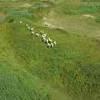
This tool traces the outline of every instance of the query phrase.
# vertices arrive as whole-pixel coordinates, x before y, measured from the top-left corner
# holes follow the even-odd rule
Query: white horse
[[[38,37],[41,35],[38,33],[35,34],[37,38]]]
[[[48,34],[42,34],[42,36],[44,39],[47,35]]]
[[[51,47],[54,47],[54,45],[55,44],[51,43]]]
[[[22,21],[18,22],[21,24],[24,22]]]
[[[31,31],[35,30],[33,29],[35,28],[30,28]]]
[[[51,44],[49,43],[47,43],[47,47],[50,48],[51,46]]]
[[[52,42],[55,44],[53,45],[56,45],[56,41]]]
[[[27,25],[26,23],[26,27],[29,27],[28,23]]]
[[[36,33],[33,31],[30,33],[34,35]]]
[[[52,43],[52,39],[50,38],[48,38],[48,40],[51,44]]]

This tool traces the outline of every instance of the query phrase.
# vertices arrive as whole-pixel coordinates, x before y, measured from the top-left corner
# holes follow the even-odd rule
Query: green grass
[[[75,14],[77,15],[72,14],[67,16],[61,12],[57,18],[59,8],[55,6],[53,9],[51,8],[46,9],[42,8],[41,9],[37,8],[38,9],[30,8],[26,9],[26,8],[21,9],[9,8],[8,9],[2,8],[2,12],[6,12],[7,15],[3,23],[0,23],[0,100],[99,100],[100,98],[100,78],[99,80],[100,72],[100,40],[94,37],[89,37],[86,35],[80,35],[81,32],[78,30],[75,31],[70,28],[74,21],[78,26],[79,24],[78,18],[81,14]],[[57,41],[57,46],[53,48],[47,48],[45,44],[41,42],[39,38],[31,35],[30,32],[26,29],[24,24],[19,24],[19,20],[22,20],[27,23],[34,26],[36,31],[43,31],[49,35],[53,39]],[[45,15],[48,19],[48,22],[53,22],[50,20],[55,18],[54,23],[59,23],[59,24],[55,24],[58,28],[43,27],[43,21],[42,19]],[[91,22],[91,19],[82,19],[82,21],[85,21],[84,24],[87,23],[87,25],[91,24],[90,30],[95,27],[99,26],[96,21]],[[67,26],[66,22],[68,22],[69,17],[71,25],[67,29],[63,26],[63,29],[59,29],[59,25],[63,25]],[[89,33],[89,27],[83,32]],[[82,27],[77,26],[77,29]],[[12,19],[14,21],[8,21]],[[50,10],[54,10],[53,12]],[[63,19],[63,23],[61,23],[62,21]]]

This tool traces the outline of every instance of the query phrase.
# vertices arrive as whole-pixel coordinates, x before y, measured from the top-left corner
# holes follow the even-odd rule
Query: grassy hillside
[[[13,5],[13,7],[9,6],[6,9],[5,6],[7,6],[7,4],[3,3],[4,5],[2,5],[0,10],[0,100],[99,100],[100,99],[100,39],[99,39],[99,29],[100,24],[99,21],[96,20],[99,20],[99,9],[98,9],[99,6],[95,9],[95,6],[93,6],[93,9],[89,12],[88,9],[90,9],[88,6],[83,6],[83,5],[79,7],[79,5],[75,5],[74,7],[68,6],[64,2],[28,2],[28,4],[31,4],[31,6],[25,6],[27,2],[25,4],[21,2],[18,2],[18,4],[14,3],[9,5]],[[32,36],[30,33],[26,28],[24,23],[27,23],[35,28],[35,31],[40,32],[40,31],[43,31],[48,34],[53,39],[57,41],[57,44],[56,47],[53,48],[47,48],[44,43],[41,41],[41,39],[35,36]],[[96,16],[96,19],[92,19],[90,17],[88,18],[83,16],[83,17],[81,17],[83,15],[87,13],[87,14],[91,14],[91,15]],[[18,22],[21,20],[24,22],[23,24],[21,24]],[[49,23],[50,25],[44,25],[45,23]],[[92,11],[92,10],[95,9],[95,11]],[[68,13],[64,13],[68,11]],[[61,6],[58,5],[61,4]],[[81,17],[80,20],[78,20]]]

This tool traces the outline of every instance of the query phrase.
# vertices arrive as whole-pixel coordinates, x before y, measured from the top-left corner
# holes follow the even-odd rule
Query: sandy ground
[[[84,17],[87,18],[95,19],[96,17],[92,15],[88,14],[81,15]]]

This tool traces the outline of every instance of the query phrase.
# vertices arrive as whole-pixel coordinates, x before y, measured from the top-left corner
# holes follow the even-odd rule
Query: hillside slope
[[[4,20],[0,21],[0,100],[99,100],[100,98],[100,44],[100,40],[92,36],[93,37],[89,37],[86,35],[81,35],[80,36],[79,31],[74,31],[74,34],[71,29],[65,29],[65,27],[61,26],[62,27],[56,26],[58,25],[52,27],[53,23],[49,26],[48,25],[44,25],[44,20],[42,19],[49,18],[54,18],[56,23],[57,22],[61,22],[60,17],[61,17],[59,14],[58,19],[55,18],[54,13],[52,15],[51,11],[52,9],[56,13],[57,13],[56,4],[55,7],[52,3],[48,2],[48,6],[43,3],[36,2],[31,5],[35,5],[28,8],[23,7],[21,8],[9,8],[11,7],[5,8],[2,7],[0,17],[4,17]],[[33,37],[24,25],[27,23],[31,26],[37,31],[35,32],[39,32],[43,31],[43,32],[48,34],[53,40],[56,40],[57,44],[54,48],[47,48],[47,47],[41,40],[41,39],[33,35]],[[62,13],[62,18],[65,18],[65,14]],[[19,22],[21,19],[24,23],[20,24]],[[79,22],[76,21],[77,26]],[[51,19],[46,20],[49,22],[50,20]],[[93,23],[94,27],[96,24]],[[54,6],[54,8],[49,7]],[[73,17],[75,17],[74,14]],[[39,6],[42,5],[41,7]]]

